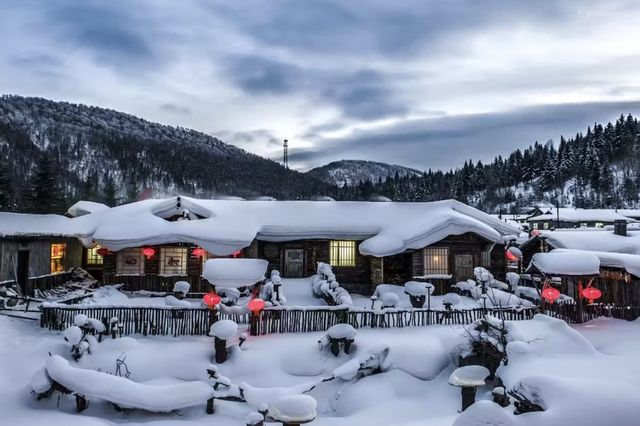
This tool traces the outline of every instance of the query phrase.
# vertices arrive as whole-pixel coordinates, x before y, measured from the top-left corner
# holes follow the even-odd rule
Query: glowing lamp
[[[506,253],[506,257],[508,261],[517,261],[518,259],[511,251],[507,250]]]
[[[211,293],[206,293],[203,297],[203,303],[211,308],[215,307],[217,305],[221,302],[221,297],[217,294],[213,292],[209,292]]]
[[[509,247],[506,251],[506,256],[507,260],[512,261],[516,261],[522,257],[522,253],[521,250],[516,247],[511,246],[513,247]]]
[[[542,290],[542,297],[547,301],[551,303],[552,303],[560,297],[560,291],[552,287],[548,287]]]
[[[198,257],[203,257],[205,252],[203,248],[198,247],[194,249],[193,248],[192,255]]]
[[[98,255],[103,256],[103,257],[108,255],[109,254],[109,250],[103,247],[100,248],[96,250],[96,252]]]
[[[248,304],[248,308],[251,312],[256,313],[260,312],[265,306],[265,301],[259,298],[255,298],[250,300]]]
[[[150,247],[146,247],[148,248],[144,248],[143,251],[144,256],[148,259],[152,257],[155,253],[155,249],[154,249]]]
[[[241,253],[241,251],[235,251],[232,253],[232,257],[235,258],[240,257]]]
[[[593,303],[593,301],[599,299],[602,295],[601,291],[598,289],[594,287],[586,287],[582,292],[582,296],[587,299],[588,299],[589,303]]]

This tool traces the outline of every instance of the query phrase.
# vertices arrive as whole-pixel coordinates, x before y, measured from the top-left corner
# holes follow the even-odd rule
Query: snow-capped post
[[[214,337],[214,341],[215,357],[216,363],[223,363],[228,359],[227,340],[236,335],[238,328],[237,323],[231,320],[221,320],[216,322],[211,326],[209,335]]]
[[[430,308],[430,296],[434,289],[434,286],[430,283],[421,282],[413,281],[409,281],[404,284],[405,291],[404,289],[405,294],[409,295],[410,302],[413,308],[423,308],[425,302],[427,298],[429,299],[428,308]]]
[[[330,347],[331,352],[338,357],[340,350],[341,345],[345,353],[349,354],[356,335],[356,331],[354,327],[348,324],[338,324],[329,328],[326,333],[326,342]]]
[[[370,297],[371,303],[371,308],[373,311],[375,303],[378,298],[375,294]]]
[[[247,415],[245,419],[246,423],[246,426],[263,426],[264,424],[264,417],[261,413],[257,412],[252,412],[248,414]]]
[[[190,284],[186,281],[176,281],[173,287],[173,294],[177,299],[182,300],[188,293],[190,289]]]
[[[389,308],[396,308],[399,302],[399,298],[397,294],[390,292],[388,292],[381,295],[381,307],[382,309]]]
[[[259,298],[255,298],[251,299],[247,305],[248,308],[251,312],[250,319],[250,335],[255,336],[259,333],[257,329],[260,313],[265,306],[265,302]]]
[[[118,317],[112,317],[109,324],[110,326],[110,330],[112,338],[112,339],[116,339],[116,337],[119,331],[121,331],[120,328],[119,321]]]
[[[475,402],[476,387],[485,386],[485,380],[490,374],[489,370],[485,367],[477,365],[469,365],[467,366],[457,368],[450,376],[449,380],[449,384],[461,388],[462,404],[461,411],[465,410]]]
[[[269,406],[268,415],[273,421],[281,422],[283,426],[298,426],[313,421],[317,415],[316,411],[317,403],[315,399],[309,395],[293,395],[282,397]]]
[[[445,309],[444,317],[449,320],[454,306],[458,305],[462,301],[459,295],[455,293],[447,293],[443,298],[443,305]]]

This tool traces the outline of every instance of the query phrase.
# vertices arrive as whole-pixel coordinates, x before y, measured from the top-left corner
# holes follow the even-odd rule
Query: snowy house
[[[11,284],[18,284],[24,295],[32,295],[34,288],[44,289],[61,283],[57,275],[74,267],[82,266],[83,254],[83,247],[81,243],[76,237],[76,232],[66,225],[69,219],[55,215],[29,215],[10,213],[0,213],[0,282],[7,282]]]
[[[523,268],[526,268],[537,253],[573,253],[577,255],[581,253],[588,253],[594,255],[599,259],[600,271],[598,276],[594,280],[594,284],[604,293],[601,301],[623,305],[640,305],[640,231],[628,230],[622,225],[612,227],[596,228],[562,229],[551,231],[542,231],[530,238],[519,246],[523,254]],[[571,286],[574,280],[563,278],[563,286],[567,288],[568,294],[572,295]]]
[[[311,276],[315,273],[317,261],[331,264],[339,282],[354,292],[371,293],[373,285],[383,282],[404,282],[414,279],[462,280],[473,277],[474,266],[486,266],[497,278],[505,275],[504,239],[519,232],[511,226],[476,209],[453,200],[409,203],[286,201],[205,200],[182,197],[173,197],[161,200],[146,200],[108,209],[86,204],[81,207],[82,215],[75,217],[24,215],[25,223],[34,221],[46,230],[59,228],[81,240],[86,247],[102,246],[104,282],[123,283],[130,289],[170,290],[174,281],[185,279],[191,283],[193,291],[205,291],[208,284],[200,282],[203,262],[207,259],[219,257],[242,257],[263,259],[269,262],[269,268],[281,270],[283,278]],[[9,214],[0,214],[0,233],[5,229],[3,217]],[[12,228],[14,233],[22,227],[19,219]]]
[[[593,209],[571,208],[557,208],[549,209],[543,214],[528,218],[529,226],[530,230],[546,230],[560,228],[601,228],[607,225],[613,225],[616,223],[627,223],[636,222],[636,220],[618,213],[614,210],[610,209]]]

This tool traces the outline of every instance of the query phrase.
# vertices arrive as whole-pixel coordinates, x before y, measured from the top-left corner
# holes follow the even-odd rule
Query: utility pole
[[[288,161],[288,140],[286,139],[284,139],[283,150],[283,166],[288,169],[289,168]]]

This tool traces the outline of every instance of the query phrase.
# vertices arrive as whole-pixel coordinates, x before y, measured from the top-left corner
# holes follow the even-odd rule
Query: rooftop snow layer
[[[233,288],[251,286],[265,279],[265,275],[268,265],[268,261],[261,259],[235,258],[221,258],[217,259],[210,259],[205,262],[202,276],[214,286],[224,288]]]
[[[598,257],[593,253],[586,251],[571,251],[559,252],[555,250],[547,253],[538,253],[533,256],[530,264],[534,266],[540,271],[548,275],[567,275],[571,276],[592,275],[598,275],[600,271],[600,262]]]
[[[88,214],[109,209],[107,205],[100,203],[89,201],[78,201],[68,209],[67,213],[71,216],[74,217],[82,216]]]
[[[640,277],[640,255],[635,254],[615,253],[600,251],[589,251],[565,249],[556,249],[550,253],[589,253],[598,257],[601,266],[606,267],[623,269],[629,273],[638,277]]]
[[[472,232],[491,242],[502,243],[504,236],[519,233],[513,227],[474,208],[453,200],[409,203],[393,202],[384,203],[368,202],[266,201],[204,200],[182,197],[174,197],[163,200],[146,200],[91,213],[73,219],[52,215],[20,215],[0,213],[0,235],[26,235],[30,234],[57,235],[70,235],[89,238],[112,251],[149,244],[163,244],[177,242],[188,242],[199,245],[216,255],[227,255],[248,246],[255,239],[266,241],[282,241],[304,239],[344,239],[363,240],[358,249],[363,255],[385,256],[428,246],[448,236]],[[203,217],[195,220],[169,221],[164,218],[185,214],[191,217]],[[13,217],[8,225],[6,217]]]
[[[559,208],[557,212],[556,209],[550,209],[547,213],[529,218],[530,221],[549,220],[558,220],[568,222],[614,222],[617,220],[624,220],[628,222],[635,222],[635,220],[624,216],[609,209],[585,209],[563,208]]]
[[[640,254],[640,232],[636,231],[628,231],[626,236],[615,235],[613,231],[599,228],[579,228],[577,229],[557,229],[553,231],[541,231],[539,237],[545,237],[550,245],[554,248],[571,249],[623,253],[636,254]],[[526,245],[537,237],[534,237],[522,245]]]

